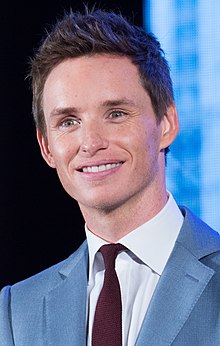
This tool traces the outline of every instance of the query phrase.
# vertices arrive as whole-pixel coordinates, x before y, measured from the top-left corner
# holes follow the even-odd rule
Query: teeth
[[[84,167],[82,170],[83,172],[88,173],[88,172],[91,173],[91,172],[94,173],[103,171],[115,168],[116,167],[121,165],[123,163],[116,163],[112,164],[109,164],[97,166]]]

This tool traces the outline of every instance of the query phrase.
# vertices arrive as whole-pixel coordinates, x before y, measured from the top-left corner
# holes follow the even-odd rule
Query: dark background
[[[1,3],[0,20],[1,46],[0,63],[1,89],[0,96],[0,166],[0,288],[7,284],[11,284],[28,277],[69,256],[81,243],[84,239],[84,223],[77,205],[66,193],[59,182],[55,171],[49,168],[41,157],[36,138],[31,112],[31,93],[29,81],[24,79],[27,74],[29,57],[33,55],[33,48],[37,47],[42,36],[51,24],[55,23],[56,18],[61,18],[64,11],[71,8],[75,11],[83,9],[83,4],[80,0],[74,1],[54,0],[20,2],[15,0]],[[143,24],[142,0],[105,1],[96,2],[97,5],[105,9],[115,10],[120,9],[121,13],[132,19],[138,26]],[[90,8],[95,1],[87,1]]]

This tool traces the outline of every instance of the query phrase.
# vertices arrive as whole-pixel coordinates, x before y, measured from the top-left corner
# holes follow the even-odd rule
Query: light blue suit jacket
[[[220,346],[220,236],[185,208],[182,213],[186,213],[184,223],[171,255],[160,279],[146,315],[136,343],[137,346]],[[30,278],[11,287],[7,287],[2,290],[0,297],[0,346],[49,346],[81,346],[86,345],[86,316],[88,257],[87,243],[85,241],[80,248],[66,260]]]

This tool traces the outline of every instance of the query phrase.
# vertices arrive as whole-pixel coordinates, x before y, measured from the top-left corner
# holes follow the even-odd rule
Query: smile
[[[117,163],[103,165],[93,166],[84,167],[82,168],[82,172],[87,173],[93,173],[100,172],[112,169],[121,165],[122,165],[122,162]]]

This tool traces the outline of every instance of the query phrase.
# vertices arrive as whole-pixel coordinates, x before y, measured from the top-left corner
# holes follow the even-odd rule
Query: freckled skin
[[[155,215],[163,206],[167,199],[164,178],[164,154],[162,150],[174,140],[178,130],[177,116],[173,104],[169,109],[165,118],[158,124],[148,94],[141,85],[137,69],[128,58],[109,55],[96,55],[91,57],[84,57],[66,60],[53,69],[46,81],[43,96],[43,103],[47,132],[47,137],[43,138],[38,131],[38,138],[43,156],[50,166],[56,168],[59,177],[64,188],[73,198],[77,200],[88,225],[99,235],[109,239],[109,235],[113,235],[116,222],[120,223],[123,234]],[[83,166],[113,163],[122,162],[123,164],[116,168],[99,174],[85,174],[78,168]],[[105,224],[108,236],[101,234],[102,219]],[[121,236],[117,230],[117,237]]]

